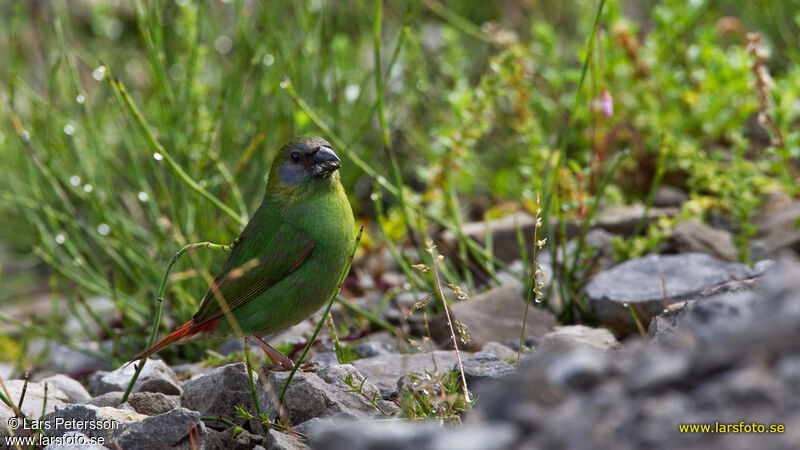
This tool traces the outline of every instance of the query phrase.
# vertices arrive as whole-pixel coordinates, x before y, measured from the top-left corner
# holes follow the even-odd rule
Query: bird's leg
[[[294,364],[292,360],[275,349],[260,337],[253,335],[249,339],[263,350],[273,363],[274,364],[266,365],[261,370],[291,371],[294,367]]]
[[[265,372],[272,371],[290,371],[294,368],[294,364],[292,360],[275,349],[260,337],[254,335],[250,336],[250,340],[262,349],[267,355],[273,363],[262,366],[261,370]],[[320,368],[318,362],[305,362],[298,368],[302,371],[307,372],[315,372]]]

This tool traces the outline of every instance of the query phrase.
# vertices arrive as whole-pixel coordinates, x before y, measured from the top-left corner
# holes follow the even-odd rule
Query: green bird
[[[299,136],[286,143],[273,160],[263,201],[237,240],[219,275],[214,280],[192,319],[145,351],[134,357],[133,361],[147,357],[172,343],[210,337],[248,336],[285,370],[294,368],[291,360],[267,344],[262,337],[297,324],[315,312],[337,290],[337,283],[355,243],[355,228],[353,214],[339,176],[340,161],[328,142],[318,137]]]

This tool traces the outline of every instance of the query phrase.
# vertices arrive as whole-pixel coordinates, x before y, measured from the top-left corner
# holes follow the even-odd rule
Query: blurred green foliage
[[[347,146],[336,151],[359,157],[385,180],[392,179],[378,119],[373,46],[374,7],[371,2],[299,1],[159,1],[12,2],[0,4],[3,103],[0,107],[0,215],[0,241],[15,262],[32,252],[59,274],[55,286],[66,302],[78,302],[78,293],[112,298],[119,312],[108,337],[99,332],[93,339],[114,338],[108,358],[124,359],[141,346],[153,307],[153,293],[168,259],[183,243],[196,241],[231,242],[261,199],[271,157],[284,141],[297,134],[324,134],[313,120],[319,119]],[[398,157],[403,185],[413,209],[448,218],[455,225],[518,208],[534,209],[536,192],[555,194],[544,215],[583,220],[614,157],[628,151],[601,200],[607,203],[644,202],[657,169],[664,171],[664,182],[687,190],[699,210],[684,213],[702,218],[713,211],[731,217],[742,259],[747,260],[747,240],[754,232],[749,222],[764,192],[780,188],[796,195],[800,138],[799,1],[790,0],[753,3],[705,1],[608,2],[599,23],[594,47],[586,47],[598,3],[589,0],[473,2],[417,0],[384,4],[380,39],[383,97],[391,148]],[[207,286],[199,270],[214,272],[224,257],[199,250],[180,263],[165,304],[169,325],[190,315]],[[357,217],[374,218],[373,180],[347,158],[341,173]],[[391,240],[406,238],[405,214],[394,196],[385,196],[386,215],[381,220]],[[663,233],[652,227],[651,234],[624,243],[621,254],[629,257],[653,249]],[[57,326],[66,317],[39,318],[28,324],[49,338],[71,341]],[[771,56],[760,63],[748,45],[749,32],[760,32]],[[773,84],[759,89],[754,64],[769,72]],[[573,109],[582,63],[588,57],[590,70]],[[569,116],[573,119],[561,168],[556,165]],[[232,218],[199,193],[202,189],[235,211]],[[136,118],[115,81],[119,80],[141,116]],[[20,294],[3,282],[3,303]],[[288,82],[308,107],[304,109],[287,91]],[[164,152],[145,133],[151,130]]]

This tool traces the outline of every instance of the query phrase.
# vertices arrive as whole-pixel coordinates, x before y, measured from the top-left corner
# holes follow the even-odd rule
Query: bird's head
[[[311,136],[300,136],[292,139],[283,146],[274,159],[271,167],[267,189],[278,189],[294,191],[298,188],[310,188],[314,186],[327,185],[338,182],[339,177],[337,171],[341,167],[340,160],[332,149],[330,144],[322,138]]]

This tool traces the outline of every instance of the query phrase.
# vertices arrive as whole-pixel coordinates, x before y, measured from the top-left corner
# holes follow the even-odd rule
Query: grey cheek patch
[[[293,165],[287,160],[281,165],[280,170],[280,177],[283,182],[287,184],[293,185],[298,183],[306,176],[304,169]]]

